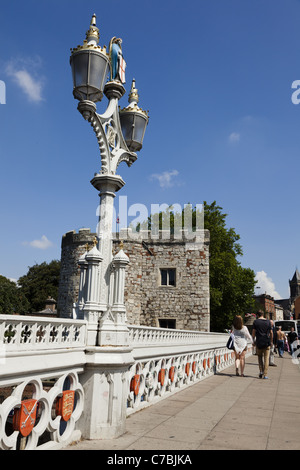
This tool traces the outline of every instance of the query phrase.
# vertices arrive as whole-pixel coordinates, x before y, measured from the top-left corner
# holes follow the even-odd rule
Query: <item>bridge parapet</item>
[[[69,347],[81,347],[86,345],[86,321],[73,320],[60,318],[46,318],[35,316],[0,315],[0,343],[4,346],[7,351],[41,350],[46,348],[53,349]]]
[[[87,321],[77,320],[7,315],[0,315],[0,449],[37,449],[60,448],[79,438],[90,439],[114,438],[122,434],[126,426],[126,416],[173,394],[230,366],[234,360],[234,355],[225,347],[228,334],[175,330],[129,325],[129,346],[90,346],[87,341]]]
[[[130,368],[128,376],[129,390],[127,401],[127,415],[132,413],[168,397],[188,386],[189,386],[225,369],[234,363],[234,352],[227,349],[226,344],[229,335],[221,333],[210,333],[195,331],[175,330],[131,325],[129,329],[129,336],[135,362]],[[252,347],[249,343],[247,355],[252,354]]]
[[[86,332],[87,328],[86,322],[61,319],[11,315],[0,315],[0,449],[9,450],[14,449],[59,448],[82,435],[75,427],[84,409],[84,392],[78,376],[84,371],[85,363]]]

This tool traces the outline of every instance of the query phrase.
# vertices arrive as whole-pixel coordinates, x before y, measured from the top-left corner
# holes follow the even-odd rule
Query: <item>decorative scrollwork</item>
[[[105,174],[109,172],[110,168],[109,155],[109,148],[107,144],[107,140],[103,129],[100,120],[99,122],[99,117],[96,113],[91,115],[89,119],[88,119],[96,135],[100,152],[101,160],[101,173]]]
[[[81,101],[78,106],[78,109],[86,120],[90,123],[95,133],[98,143],[101,160],[101,174],[115,174],[118,167],[121,162],[125,162],[129,167],[137,158],[136,154],[128,149],[123,136],[118,112],[118,99],[115,97],[111,97],[106,111],[101,115],[97,113],[95,104],[88,101]]]

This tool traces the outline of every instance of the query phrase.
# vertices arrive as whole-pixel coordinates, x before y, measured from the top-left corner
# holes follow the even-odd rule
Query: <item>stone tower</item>
[[[125,300],[128,323],[147,326],[206,331],[210,331],[209,290],[209,232],[205,229],[203,242],[200,246],[187,243],[184,238],[177,240],[173,238],[166,239],[160,234],[159,238],[154,240],[150,236],[122,237],[125,253],[129,259],[129,263],[126,268],[125,287]],[[65,234],[62,238],[61,265],[61,273],[58,298],[58,316],[72,318],[74,311],[74,304],[78,301],[79,281],[80,274],[79,263],[80,256],[85,252],[87,244],[91,246],[96,233],[91,233],[90,229],[81,229],[78,233],[72,231]],[[120,239],[114,233],[113,242],[113,256],[119,251]]]
[[[300,296],[300,274],[297,268],[291,280],[289,280],[290,290],[290,300],[292,304],[298,296]]]
[[[289,300],[290,308],[293,314],[295,320],[300,318],[300,274],[297,268],[291,280],[289,280],[290,290],[290,298]]]

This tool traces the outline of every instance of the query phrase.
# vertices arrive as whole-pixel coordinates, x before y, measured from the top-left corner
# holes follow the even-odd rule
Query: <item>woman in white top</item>
[[[244,376],[245,360],[245,356],[247,349],[247,344],[249,341],[253,342],[252,336],[251,336],[247,327],[243,325],[243,320],[241,316],[235,316],[233,323],[233,328],[232,332],[234,335],[234,349],[235,355],[236,375],[239,376],[239,365],[241,370],[241,376],[245,377]]]

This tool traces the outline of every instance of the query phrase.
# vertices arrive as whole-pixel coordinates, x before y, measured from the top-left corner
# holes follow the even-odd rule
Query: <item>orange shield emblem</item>
[[[75,392],[74,390],[73,390],[62,391],[62,395],[57,402],[56,407],[56,414],[61,416],[63,421],[65,421],[65,422],[69,420],[72,414],[74,408]]]
[[[19,409],[16,410],[13,419],[13,426],[14,430],[19,431],[23,437],[28,436],[31,432],[34,426],[36,421],[37,407],[37,400],[33,399],[29,399],[27,400],[23,400]]]
[[[159,372],[158,376],[158,380],[161,384],[162,386],[164,385],[165,377],[165,369],[161,369]]]
[[[132,379],[130,385],[130,391],[133,392],[134,392],[135,396],[137,396],[139,392],[140,382],[140,375],[136,374]]]
[[[169,372],[169,377],[172,383],[174,381],[175,375],[175,367],[173,366],[171,366]]]

